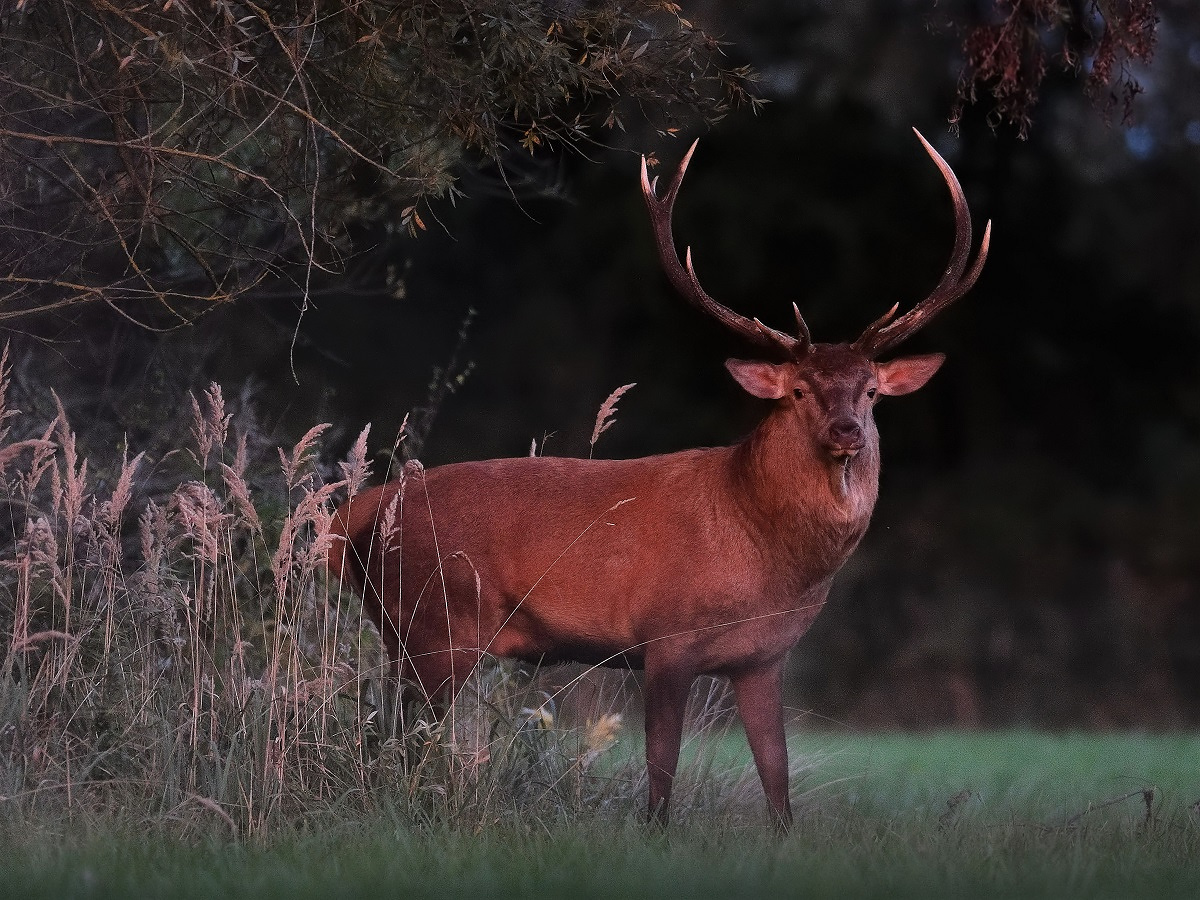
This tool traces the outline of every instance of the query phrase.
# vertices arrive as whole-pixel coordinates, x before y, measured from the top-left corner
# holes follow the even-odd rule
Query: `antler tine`
[[[895,316],[900,305],[896,302],[890,309],[868,326],[854,343],[855,347],[870,353],[868,349],[872,346],[879,333]]]
[[[915,127],[914,132],[941,172],[950,190],[954,206],[956,229],[954,245],[948,266],[942,278],[931,294],[902,316],[892,322],[897,306],[870,325],[853,345],[870,357],[874,357],[896,346],[919,330],[943,309],[965,294],[974,284],[983,268],[990,244],[991,224],[989,220],[975,261],[967,272],[972,240],[972,227],[970,213],[961,185],[950,166]]]
[[[800,336],[794,338],[734,312],[711,297],[702,289],[693,267],[690,246],[685,251],[685,263],[681,263],[674,244],[672,229],[673,205],[690,161],[698,143],[698,139],[690,146],[661,199],[657,194],[658,177],[651,181],[645,156],[641,160],[641,186],[655,236],[660,262],[675,290],[696,307],[716,319],[728,329],[754,345],[792,357],[804,356],[811,343],[807,328],[796,309]]]
[[[796,322],[797,332],[799,341],[806,346],[811,346],[811,335],[808,327],[799,309],[797,304],[793,301],[793,309]]]

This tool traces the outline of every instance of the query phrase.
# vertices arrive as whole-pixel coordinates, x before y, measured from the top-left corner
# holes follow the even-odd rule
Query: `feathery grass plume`
[[[130,461],[126,449],[123,453],[121,469],[117,483],[109,499],[100,503],[94,511],[91,531],[96,559],[103,580],[102,595],[107,598],[114,595],[121,576],[120,565],[123,553],[121,531],[124,512],[131,498],[133,489],[133,476],[145,454],[141,451]]]
[[[23,472],[19,471],[15,481],[9,484],[16,496],[27,503],[31,502],[47,471],[51,470],[54,465],[57,445],[50,439],[56,426],[52,423],[45,428],[40,439],[31,439],[30,444],[33,452],[30,462]]]
[[[59,546],[57,536],[48,519],[44,515],[36,518],[27,520],[25,529],[15,546],[16,551],[15,556],[18,560],[27,561],[35,566],[47,568],[53,577],[57,575],[56,571],[59,561]]]
[[[384,510],[380,521],[379,540],[384,548],[390,548],[392,544],[392,538],[398,533],[406,484],[405,470],[403,469],[399,480],[400,488],[394,494]]]
[[[246,431],[241,431],[238,436],[232,468],[239,479],[245,477],[246,470],[248,463],[248,435]]]
[[[545,456],[545,444],[552,438],[556,436],[556,432],[544,432],[540,444],[536,438],[531,438],[529,457]]]
[[[145,455],[144,451],[137,454],[132,460],[128,460],[127,449],[123,454],[122,465],[118,480],[109,500],[101,502],[96,511],[97,521],[109,532],[115,534],[119,532],[122,517],[132,495],[134,474]]]
[[[192,480],[182,484],[171,494],[167,509],[172,521],[180,527],[181,536],[191,542],[194,558],[210,566],[215,566],[220,560],[223,529],[230,519],[223,504],[206,484]]]
[[[298,483],[297,478],[300,471],[311,459],[310,453],[320,436],[331,427],[327,422],[310,428],[292,450],[290,457],[284,452],[283,448],[278,448],[279,457],[283,469],[285,481],[289,489],[296,487]]]
[[[248,435],[244,431],[239,434],[232,465],[228,465],[222,462],[219,466],[228,496],[232,499],[239,523],[256,533],[261,533],[262,525],[251,496],[251,492],[246,476],[248,461]]]
[[[40,440],[30,439],[7,443],[10,427],[5,423],[19,415],[19,410],[7,408],[7,395],[11,380],[11,365],[9,359],[9,344],[6,342],[0,354],[0,482],[7,486],[7,482],[4,478],[6,470],[20,454],[30,450],[37,454],[43,454],[53,449],[53,444],[49,442],[48,435]]]
[[[305,490],[295,507],[282,523],[278,545],[272,560],[272,571],[276,592],[281,597],[288,595],[293,572],[310,573],[322,568],[334,538],[330,531],[332,519],[331,497],[344,486],[344,482],[333,482],[312,490]]]
[[[163,509],[153,500],[149,500],[138,519],[138,525],[142,563],[132,581],[131,588],[137,597],[135,608],[142,618],[155,627],[166,624],[166,619],[174,611],[174,605],[166,590],[165,580],[169,563],[167,559],[170,523]]]
[[[366,479],[370,474],[370,464],[367,458],[367,440],[371,426],[369,422],[362,430],[350,450],[345,460],[339,463],[339,468],[342,474],[347,490],[348,497],[353,497],[359,490]]]
[[[590,442],[589,459],[594,452],[594,448],[601,435],[615,423],[616,409],[617,403],[624,394],[637,384],[631,383],[621,386],[612,392],[599,408]]]
[[[301,470],[313,460],[312,452],[318,439],[331,426],[322,424],[310,429],[293,448],[290,456],[279,447],[279,455],[284,481],[290,491],[302,486],[302,492],[281,525],[279,541],[272,559],[272,571],[278,596],[282,598],[288,595],[292,571],[310,578],[316,571],[323,571],[328,550],[333,538],[330,532],[333,507],[332,498],[352,477],[360,481],[366,477],[366,444],[369,428],[364,428],[353,446],[348,461],[339,464],[347,479],[318,485],[318,474],[312,471],[301,477]]]
[[[57,410],[56,428],[63,459],[62,473],[56,465],[52,470],[52,494],[55,511],[60,513],[67,528],[74,529],[82,512],[87,492],[86,485],[88,461],[84,459],[80,462],[77,452],[75,434],[70,428],[64,407],[59,397],[52,390],[52,394]]]
[[[249,486],[236,466],[230,466],[221,462],[219,466],[225,486],[229,496],[232,500],[239,522],[255,532],[261,532],[262,526],[258,514],[251,497]]]
[[[588,720],[585,729],[584,752],[580,757],[580,766],[586,770],[592,763],[615,745],[623,725],[623,715],[617,711],[600,715],[595,721]]]
[[[26,520],[24,531],[15,543],[12,560],[4,560],[4,568],[15,572],[17,576],[11,614],[12,618],[11,633],[12,648],[24,646],[28,640],[31,621],[36,613],[42,583],[48,583],[55,594],[60,594],[64,581],[60,563],[59,543],[53,528],[45,515]]]
[[[341,482],[331,482],[304,496],[292,515],[308,526],[308,539],[298,550],[296,557],[301,571],[307,574],[317,571],[323,571],[333,539],[330,529],[333,513],[332,496],[345,485]]]
[[[225,444],[232,415],[225,412],[225,405],[221,388],[218,384],[212,382],[204,394],[206,410],[202,411],[201,407],[194,394],[189,393],[193,412],[192,421],[192,435],[199,453],[195,458],[198,466],[202,469],[207,469],[209,455],[216,449],[222,448]]]
[[[19,455],[27,451],[32,451],[37,454],[46,454],[53,451],[55,447],[54,443],[45,439],[27,439],[8,444],[0,447],[0,481],[3,481],[8,468]],[[40,459],[45,459],[43,455]]]

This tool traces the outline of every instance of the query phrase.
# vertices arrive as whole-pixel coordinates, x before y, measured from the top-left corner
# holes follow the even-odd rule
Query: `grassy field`
[[[1179,735],[1059,735],[1001,732],[916,735],[805,735],[794,742],[807,767],[795,786],[800,821],[792,834],[781,838],[725,805],[691,807],[665,836],[641,827],[633,804],[563,818],[561,811],[531,812],[527,820],[476,829],[442,823],[415,824],[408,812],[384,799],[369,817],[339,816],[335,808],[265,842],[231,841],[221,829],[182,842],[131,827],[108,831],[110,821],[137,822],[127,815],[23,827],[9,820],[0,876],[7,897],[385,897],[428,896],[717,897],[721,896],[870,897],[1193,897],[1200,894],[1200,822],[1189,807],[1200,795],[1200,737]],[[728,779],[738,737],[733,734],[716,777]],[[1154,789],[1149,808],[1142,789]]]

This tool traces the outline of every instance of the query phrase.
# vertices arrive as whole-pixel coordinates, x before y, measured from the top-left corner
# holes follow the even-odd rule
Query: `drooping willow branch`
[[[663,127],[684,113],[714,118],[746,97],[744,71],[719,66],[712,39],[681,17],[678,6],[652,0],[575,6],[541,0],[373,2],[365,0],[302,0],[290,2],[167,2],[131,6],[100,0],[28,0],[0,14],[0,307],[0,319],[97,300],[143,322],[170,327],[211,306],[244,297],[268,279],[290,278],[302,293],[321,272],[338,271],[355,248],[348,234],[355,223],[399,231],[421,227],[420,205],[453,189],[456,173],[471,160],[502,160],[516,149],[580,143],[619,121],[618,104],[630,99]]]

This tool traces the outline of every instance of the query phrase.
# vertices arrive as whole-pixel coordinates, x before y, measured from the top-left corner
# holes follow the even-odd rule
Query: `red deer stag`
[[[766,416],[741,444],[614,461],[540,457],[464,462],[436,468],[406,479],[363,492],[336,512],[330,568],[360,591],[389,651],[397,676],[414,683],[435,703],[457,688],[486,655],[541,661],[566,660],[643,668],[650,818],[665,825],[689,687],[701,673],[728,676],[774,820],[785,829],[791,820],[781,683],[787,653],[815,620],[836,574],[864,535],[876,500],[880,457],[873,407],[879,397],[909,394],[924,385],[944,361],[940,353],[878,361],[974,285],[986,258],[991,222],[970,268],[971,222],[963,192],[950,166],[917,134],[950,186],[957,233],[947,271],[929,296],[897,319],[895,306],[850,344],[814,343],[797,308],[795,338],[732,312],[703,291],[687,254],[682,264],[672,241],[672,210],[694,143],[661,199],[642,162],[641,182],[663,267],[676,291],[760,351],[763,360],[728,359],[725,367],[747,392],[772,403]]]

